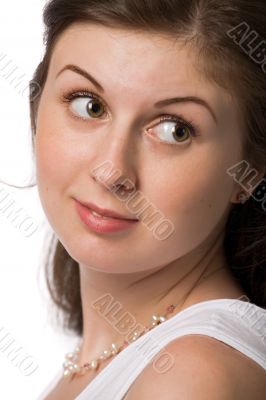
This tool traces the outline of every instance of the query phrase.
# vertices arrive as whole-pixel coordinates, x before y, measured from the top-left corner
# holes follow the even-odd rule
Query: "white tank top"
[[[253,360],[266,370],[266,310],[245,300],[235,299],[217,299],[200,302],[188,307],[144,334],[119,353],[115,357],[88,385],[74,400],[122,400],[133,382],[152,359],[155,366],[160,359],[165,362],[165,368],[171,360],[164,348],[171,341],[185,335],[192,334],[206,335],[219,340],[239,351]],[[55,386],[62,376],[62,368],[38,399],[42,400]]]

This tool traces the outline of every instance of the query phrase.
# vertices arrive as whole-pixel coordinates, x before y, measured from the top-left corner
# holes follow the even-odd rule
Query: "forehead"
[[[114,90],[118,88],[126,90],[128,95],[155,93],[160,90],[159,96],[172,94],[204,96],[210,101],[218,103],[222,101],[228,102],[230,98],[229,94],[209,80],[198,68],[198,54],[193,46],[184,44],[184,41],[166,35],[106,27],[98,24],[80,23],[74,23],[61,34],[54,48],[50,64],[51,74],[54,75],[67,64],[74,64],[94,74],[107,89]]]

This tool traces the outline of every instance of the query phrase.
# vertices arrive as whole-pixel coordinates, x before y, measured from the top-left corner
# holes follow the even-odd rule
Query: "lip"
[[[123,220],[137,221],[139,219],[137,219],[122,215],[112,210],[101,208],[92,203],[80,201],[77,200],[79,203],[93,211],[94,211],[101,215],[106,217],[110,217]]]
[[[128,219],[123,219],[115,217],[110,217],[106,218],[103,216],[97,216],[92,213],[93,209],[88,207],[79,201],[75,200],[75,204],[77,212],[82,222],[94,232],[103,233],[107,233],[116,232],[128,229],[134,227],[138,220]],[[116,215],[118,213],[111,212]],[[96,213],[98,211],[95,209]]]

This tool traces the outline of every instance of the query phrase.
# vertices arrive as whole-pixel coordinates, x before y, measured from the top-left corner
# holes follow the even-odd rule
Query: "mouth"
[[[104,214],[113,214],[111,215],[104,215],[95,210],[94,208],[88,207],[88,203],[83,203],[75,200],[76,209],[79,216],[82,222],[91,230],[98,233],[108,233],[117,232],[130,229],[134,227],[139,220],[127,218],[123,217],[122,219],[120,213],[118,218],[117,213],[113,211],[104,209]]]
[[[92,203],[85,202],[76,200],[80,203],[80,204],[90,210],[92,215],[93,215],[100,218],[109,220],[111,219],[115,219],[129,221],[138,221],[138,219],[130,217],[126,215],[123,215],[113,210],[108,209],[104,208],[101,208]]]

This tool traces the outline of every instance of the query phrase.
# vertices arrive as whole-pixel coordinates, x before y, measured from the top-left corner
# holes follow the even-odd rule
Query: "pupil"
[[[183,136],[186,135],[187,132],[187,128],[185,127],[180,127],[176,129],[175,130],[174,132],[177,138],[181,138],[181,140]]]
[[[95,114],[98,115],[99,112],[100,114],[101,109],[101,105],[100,107],[99,103],[95,102],[90,102],[88,105],[88,111],[90,111]]]

